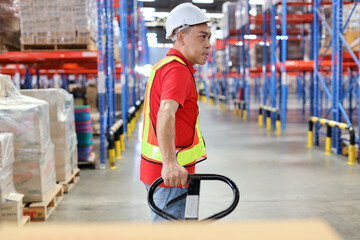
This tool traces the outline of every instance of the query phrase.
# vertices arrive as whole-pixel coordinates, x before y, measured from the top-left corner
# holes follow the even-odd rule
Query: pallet
[[[350,139],[349,135],[344,135],[340,138],[342,138],[341,144],[342,144],[341,150],[343,151],[341,152],[343,156],[348,156],[350,140],[348,139]],[[357,144],[355,144],[355,156],[356,160],[358,158],[359,150],[359,145]]]
[[[36,44],[21,44],[21,51],[45,50],[85,50],[96,51],[97,49],[96,41],[91,37],[88,37],[86,43],[63,43],[43,44],[38,43]]]
[[[80,170],[78,167],[76,170],[75,168],[74,174],[66,181],[60,182],[57,184],[61,184],[63,187],[64,193],[66,193],[70,192],[77,182],[79,181],[80,177]]]
[[[48,218],[61,201],[63,198],[64,193],[63,192],[63,186],[58,184],[57,184],[53,191],[49,195],[45,201],[41,202],[26,203],[23,209],[24,216],[25,215],[31,216],[30,217],[32,222],[33,221],[44,221],[48,219]]]
[[[25,51],[42,50],[95,50],[90,47],[91,44],[21,44],[21,51]]]
[[[31,220],[30,221],[30,216],[25,215],[24,217],[23,215],[23,220],[22,221],[19,225],[19,227],[22,227],[26,225],[30,224]]]
[[[95,152],[92,152],[90,156],[88,161],[78,161],[78,167],[80,168],[85,167],[89,167],[93,169],[96,169],[96,157]]]

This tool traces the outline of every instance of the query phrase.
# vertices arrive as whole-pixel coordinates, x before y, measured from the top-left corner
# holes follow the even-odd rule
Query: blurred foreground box
[[[330,228],[328,224],[320,220],[279,220],[275,221],[243,222],[227,222],[209,223],[205,222],[201,223],[195,222],[159,224],[153,224],[135,223],[131,224],[117,223],[77,223],[61,224],[31,225],[25,228],[18,229],[18,228],[6,225],[0,228],[0,235],[2,239],[22,240],[30,238],[40,240],[64,240],[81,239],[94,240],[103,239],[112,240],[119,239],[134,240],[144,239],[148,240],[173,239],[225,240],[241,239],[248,240],[255,239],[278,240],[307,240],[311,239],[322,240],[338,240],[342,239]]]

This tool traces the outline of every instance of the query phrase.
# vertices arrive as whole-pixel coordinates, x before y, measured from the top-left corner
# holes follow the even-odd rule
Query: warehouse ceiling
[[[212,22],[217,22],[219,27],[221,22],[222,16],[222,5],[226,2],[235,2],[236,0],[231,1],[227,0],[214,0],[213,3],[197,3],[190,0],[157,0],[153,2],[148,2],[144,0],[143,3],[144,10],[142,11],[148,28],[148,32],[154,37],[156,36],[158,44],[171,43],[171,40],[165,39],[165,26],[166,18],[168,14],[173,8],[182,3],[191,2],[195,5],[204,10]]]

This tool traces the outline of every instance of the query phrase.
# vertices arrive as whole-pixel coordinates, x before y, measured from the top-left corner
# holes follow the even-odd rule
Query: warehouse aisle
[[[335,155],[326,156],[322,147],[311,149],[306,148],[307,140],[307,122],[288,123],[286,131],[279,137],[263,128],[259,128],[256,121],[246,122],[235,116],[230,112],[226,113],[208,104],[200,103],[200,120],[207,147],[209,159],[198,165],[198,173],[216,173],[228,176],[238,184],[241,195],[240,203],[235,211],[221,221],[243,221],[285,219],[306,219],[320,218],[326,221],[346,239],[360,239],[360,233],[358,229],[360,224],[360,166],[346,166],[347,158]],[[127,149],[123,154],[123,159],[117,160],[117,170],[82,170],[80,181],[70,193],[65,196],[62,202],[47,222],[84,222],[95,221],[146,222],[150,220],[150,211],[146,202],[146,193],[143,185],[139,180],[140,130],[139,123],[134,135],[127,143]],[[208,216],[227,207],[231,199],[231,191],[214,182],[202,184],[200,207],[200,214],[201,218]]]

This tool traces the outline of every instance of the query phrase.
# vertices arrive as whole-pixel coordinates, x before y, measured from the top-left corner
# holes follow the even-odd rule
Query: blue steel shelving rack
[[[217,91],[215,87],[211,91],[216,92],[216,96],[220,92],[225,94],[227,104],[230,106],[231,102],[238,97],[242,97],[240,100],[246,101],[247,115],[248,119],[250,116],[250,90],[249,79],[250,75],[249,71],[250,65],[249,57],[250,39],[245,37],[250,35],[250,24],[249,20],[246,22],[242,22],[241,8],[246,8],[245,15],[246,13],[248,20],[249,3],[238,0],[236,3],[229,3],[223,11],[226,10],[228,14],[226,19],[228,28],[228,32],[223,33],[225,36],[223,40],[225,52],[224,61],[224,71],[221,75],[221,91]],[[230,71],[230,53],[231,43],[234,36],[236,37],[236,58],[237,62],[236,69],[236,77],[234,77],[234,83],[230,85],[229,82],[230,76],[233,76]],[[235,32],[231,29],[231,23],[230,19],[236,17],[232,15],[230,10],[232,7],[236,7],[236,11],[240,11],[239,17],[236,21]],[[212,82],[215,83],[214,73],[212,77]],[[242,96],[240,96],[239,89],[242,89]]]
[[[283,0],[281,1],[266,1],[264,8],[262,19],[263,19],[263,42],[264,40],[263,49],[263,65],[262,69],[263,79],[263,105],[268,107],[269,103],[272,108],[276,108],[280,111],[281,119],[281,129],[286,130],[287,110],[287,104],[289,87],[288,74],[286,65],[287,61],[287,43],[290,36],[294,34],[293,28],[288,32],[289,18],[287,6],[288,6],[287,0]],[[305,72],[301,72],[299,71],[297,80],[298,98],[303,97],[303,104],[305,104],[305,94],[306,90],[305,77]],[[305,45],[305,26],[306,20],[303,20],[301,15],[299,15],[296,23],[291,24],[302,24],[301,30],[302,46],[302,52],[304,57],[305,53],[304,47]],[[277,21],[277,16],[276,11],[277,5],[282,5],[280,22],[281,26],[281,31],[278,36]],[[292,5],[303,5],[302,13],[304,14],[304,7],[312,3],[306,3],[305,0],[299,1],[297,2],[291,2]],[[272,128],[275,128],[276,114],[272,111],[271,124]],[[270,41],[270,65],[268,62],[267,49],[268,51],[268,38]],[[277,50],[280,44],[280,57],[277,57]],[[268,28],[270,24],[270,36],[268,36]],[[270,72],[270,79],[266,74]],[[266,120],[264,117],[264,124],[266,124]]]
[[[314,99],[314,116],[320,116],[320,111],[321,107],[319,103],[319,94],[318,85],[322,87],[328,99],[331,100],[331,106],[328,111],[321,117],[328,118],[331,113],[331,119],[338,122],[342,122],[344,120],[348,125],[353,126],[353,124],[346,112],[343,103],[346,97],[349,97],[350,106],[349,115],[352,116],[352,108],[351,104],[352,100],[352,93],[354,89],[355,78],[357,78],[358,96],[359,98],[360,89],[359,73],[355,76],[350,75],[351,79],[347,87],[346,92],[342,93],[345,88],[343,76],[344,70],[343,47],[344,45],[351,57],[351,61],[355,62],[357,69],[360,69],[360,62],[358,58],[350,48],[343,35],[344,32],[350,20],[359,1],[358,0],[354,1],[354,6],[349,16],[344,25],[343,24],[343,7],[345,2],[342,0],[338,0],[332,1],[332,29],[327,23],[320,10],[322,2],[323,1],[315,0],[313,1],[314,23],[314,29],[316,30],[315,25],[320,28],[320,23],[324,25],[326,29],[331,35],[331,44],[327,48],[324,54],[325,55],[331,46],[332,49],[331,58],[331,93],[328,86],[319,69],[325,56],[321,56],[319,61],[314,61],[314,73],[313,77],[314,81],[313,95]],[[336,128],[332,133],[332,148],[338,155],[341,151],[341,131]],[[314,60],[319,59],[319,51],[320,39],[314,36],[313,40]],[[315,144],[318,145],[319,141],[320,127],[316,125],[315,130]],[[359,118],[360,121],[360,114],[358,110]],[[357,143],[359,140],[357,136]],[[358,104],[360,100],[358,98]]]
[[[287,41],[288,37],[287,30],[287,1],[283,0],[282,3],[281,34],[280,36],[277,35],[276,4],[273,2],[268,6],[264,6],[263,20],[264,28],[264,33],[263,37],[264,41],[263,60],[263,76],[264,80],[263,91],[263,105],[267,107],[268,103],[272,108],[276,108],[280,110],[281,120],[281,129],[285,131],[286,125],[288,86],[289,86],[285,65],[287,58]],[[267,20],[269,14],[270,20],[270,69],[268,69],[267,44],[268,24]],[[276,55],[277,44],[277,40],[281,41],[281,57],[279,60]],[[275,128],[276,116],[276,112],[271,112],[271,124],[272,128]],[[278,72],[277,65],[279,61],[280,71],[281,72],[278,80]],[[270,71],[270,80],[268,77],[266,72]],[[279,88],[277,87],[279,79],[280,81]],[[266,120],[264,117],[264,124],[266,124]],[[269,97],[269,104],[268,102]]]
[[[105,161],[106,157],[105,150],[107,130],[117,121],[116,116],[115,77],[116,78],[115,70],[114,37],[113,20],[115,15],[114,0],[97,0],[98,14],[98,34],[97,38],[98,48],[98,87],[99,101],[100,123],[100,167],[105,169]],[[122,91],[122,117],[124,124],[124,132],[127,133],[127,114],[129,107],[129,80],[130,72],[133,82],[131,105],[134,106],[137,99],[143,95],[143,87],[136,87],[139,83],[141,74],[137,74],[136,67],[139,64],[146,65],[149,61],[149,51],[146,36],[146,28],[139,12],[137,1],[133,0],[120,0],[120,13],[121,47],[122,73],[121,77]],[[103,48],[103,36],[104,32],[106,37],[105,52]],[[130,30],[130,38],[131,47],[130,54],[128,48],[129,38],[128,30]],[[143,45],[141,54],[139,54],[138,47],[140,41]],[[139,38],[137,30],[140,26],[142,34]],[[131,57],[131,64],[129,64],[129,54]],[[103,21],[105,24],[105,29],[103,29]],[[130,22],[130,29],[127,24]]]
[[[121,41],[121,58],[123,66],[122,77],[121,75],[122,93],[122,116],[124,129],[124,133],[127,133],[127,113],[129,108],[128,105],[128,96],[129,96],[128,92],[129,74],[128,51],[128,17],[129,13],[128,4],[129,0],[121,0],[120,3],[120,19]]]
[[[99,108],[100,120],[100,162],[101,166],[104,166],[106,157],[105,154],[105,95],[106,91],[105,84],[105,77],[103,57],[104,53],[103,52],[103,43],[102,34],[103,30],[102,26],[103,4],[103,0],[97,0],[98,20],[98,32],[97,41],[99,54],[98,55],[98,81],[97,85],[98,95]]]

